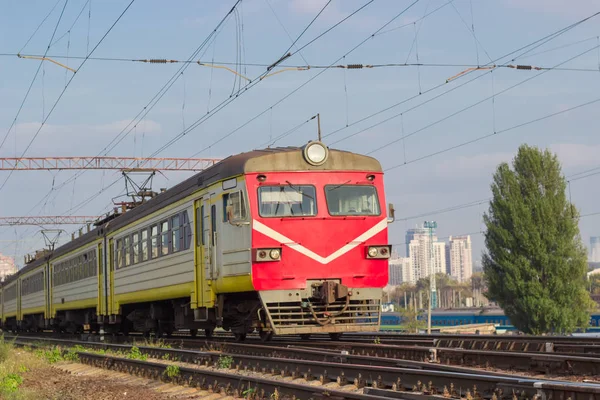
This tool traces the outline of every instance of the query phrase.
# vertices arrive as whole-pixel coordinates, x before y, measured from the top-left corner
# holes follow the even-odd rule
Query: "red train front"
[[[275,151],[255,166],[247,165],[246,181],[251,217],[252,282],[260,297],[262,305],[259,318],[263,327],[277,334],[305,334],[325,332],[335,337],[344,332],[375,331],[379,329],[382,288],[388,283],[388,261],[390,254],[382,170],[379,162],[372,158],[352,153],[329,149],[320,142],[311,142],[302,149],[295,151]]]

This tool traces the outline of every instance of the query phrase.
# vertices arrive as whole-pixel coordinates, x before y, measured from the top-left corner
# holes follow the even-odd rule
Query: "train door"
[[[48,262],[45,267],[43,272],[44,276],[44,290],[45,306],[44,317],[46,324],[51,317],[50,311],[51,303],[51,298],[50,296],[51,290],[51,280],[52,276],[50,263]]]
[[[17,293],[16,300],[16,313],[17,311],[16,318],[17,324],[20,325],[20,321],[22,320],[21,309],[21,279],[19,278],[16,283],[16,289]]]
[[[210,308],[214,306],[214,295],[212,289],[211,275],[212,267],[210,232],[211,221],[209,209],[210,209],[210,200],[202,198],[195,201],[194,206],[195,240],[195,280],[196,304],[198,308]],[[197,319],[206,319],[201,317]]]
[[[105,286],[104,281],[104,248],[103,243],[99,243],[97,249],[98,253],[97,262],[97,275],[98,279],[97,286],[98,293],[97,304],[97,310],[96,310],[99,321],[104,320],[100,317],[106,315],[106,297],[104,289]]]
[[[114,282],[115,258],[114,243],[113,239],[109,239],[109,249],[108,254],[106,258],[107,267],[107,277],[104,281],[107,286],[106,292],[108,297],[108,304],[106,312],[109,316],[109,320],[114,320],[114,316],[117,312],[114,308]]]

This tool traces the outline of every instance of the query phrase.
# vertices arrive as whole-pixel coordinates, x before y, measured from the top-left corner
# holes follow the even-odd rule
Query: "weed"
[[[5,335],[0,335],[0,362],[2,362],[6,360],[12,348],[12,344],[8,342],[5,341],[4,336]]]
[[[20,365],[19,367],[19,371],[20,373],[24,373],[29,371],[29,368],[28,367],[24,365]]]
[[[233,363],[233,358],[230,356],[226,356],[220,355],[218,360],[217,361],[217,368],[224,369],[230,369]]]
[[[60,361],[63,360],[62,352],[60,348],[56,347],[46,350],[40,349],[36,350],[36,355],[37,355],[44,359],[49,363],[52,364]]]
[[[168,365],[163,373],[163,374],[167,376],[168,378],[173,379],[179,376],[180,375],[180,371],[179,366],[175,365]]]
[[[74,362],[79,361],[78,350],[77,350],[74,348],[70,348],[63,356],[65,360]]]
[[[374,340],[374,344],[381,344],[381,341],[379,337],[376,337]]]
[[[4,376],[0,382],[0,393],[8,393],[8,394],[16,392],[23,381],[23,379],[19,374],[11,373]]]
[[[256,392],[256,388],[248,388],[242,392],[242,396],[245,398],[251,398]]]
[[[153,347],[157,348],[170,349],[172,348],[171,344],[167,343],[162,339],[151,340],[147,339],[140,343],[142,347]]]
[[[126,354],[126,358],[130,359],[146,361],[148,357],[148,355],[141,352],[138,347],[134,346],[133,346],[129,352],[130,353]]]

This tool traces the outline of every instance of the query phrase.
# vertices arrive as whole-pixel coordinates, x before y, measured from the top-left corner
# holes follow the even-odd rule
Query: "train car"
[[[494,324],[504,330],[514,330],[509,318],[505,315],[503,310],[499,308],[467,308],[463,309],[432,310],[432,326],[440,327],[473,324]],[[381,320],[381,326],[400,325],[403,323],[403,318],[400,313],[394,312],[382,313]],[[592,331],[597,330],[600,325],[600,313],[594,311],[590,317],[590,325],[587,329]],[[427,312],[424,311],[419,314],[418,318],[425,321],[427,320]]]
[[[382,168],[375,159],[349,152],[328,149],[322,142],[311,142],[305,146],[257,150],[229,157],[133,209],[99,222],[96,228],[54,251],[50,256],[34,261],[3,286],[3,324],[17,327],[39,327],[39,300],[41,291],[46,302],[43,312],[45,326],[67,331],[95,330],[168,334],[178,329],[188,329],[194,334],[202,328],[208,336],[217,326],[232,331],[240,341],[250,332],[256,330],[266,339],[275,334],[295,334],[328,333],[334,338],[347,331],[375,331],[379,329],[382,291],[388,280],[388,263],[391,247],[388,243],[387,224],[393,220],[393,207],[386,213]],[[22,300],[18,287],[20,280],[42,276],[43,291],[36,280],[35,292],[27,291],[26,313],[21,315],[17,308]]]

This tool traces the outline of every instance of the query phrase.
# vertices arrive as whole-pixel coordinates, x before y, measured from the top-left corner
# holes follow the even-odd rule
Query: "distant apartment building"
[[[424,235],[427,236],[429,235],[429,230],[426,228],[419,227],[415,228],[412,228],[407,230],[405,238],[406,248],[406,257],[410,257],[410,245],[411,241]],[[433,231],[434,235],[435,235],[435,230]]]
[[[600,262],[600,237],[598,236],[592,237],[590,237],[590,260],[588,261],[595,262]]]
[[[447,261],[446,272],[459,282],[464,282],[470,279],[473,273],[472,250],[471,239],[469,235],[464,236],[449,236],[449,242],[446,247],[446,257]]]
[[[0,254],[0,281],[4,281],[5,280],[7,276],[11,275],[17,272],[17,269],[13,258]]]
[[[411,267],[410,258],[406,257],[397,257],[389,259],[389,280],[388,284],[392,286],[396,286],[405,283],[413,283]]]
[[[437,237],[435,235],[430,238],[429,234],[425,234],[417,233],[409,243],[410,265],[412,276],[412,281],[415,282],[422,278],[427,277],[433,273],[446,272],[446,262],[445,243],[437,241]],[[431,251],[433,248],[433,258]],[[407,239],[409,234],[407,231]]]

